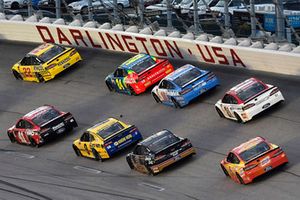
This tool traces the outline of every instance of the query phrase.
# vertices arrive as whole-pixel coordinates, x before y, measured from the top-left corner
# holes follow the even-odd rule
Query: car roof
[[[253,78],[250,78],[246,80],[231,88],[227,93],[228,94],[236,95],[238,93],[242,90],[244,90],[250,86],[258,82],[262,83],[261,82],[261,81],[257,79],[252,77]]]
[[[155,59],[156,58],[147,54],[139,54],[135,56],[122,63],[119,67],[120,68],[129,70],[138,63],[142,62],[147,59],[151,57]]]
[[[233,149],[232,148],[232,152],[238,155],[246,150],[250,149],[251,148],[264,141],[266,142],[264,138],[260,137],[257,137],[253,138],[249,140],[248,141],[241,144]]]
[[[96,134],[98,134],[99,131],[105,129],[103,128],[109,127],[115,123],[120,121],[114,118],[107,118],[109,119],[100,122],[96,124],[88,129],[86,130],[89,132]]]
[[[172,81],[184,74],[188,71],[189,71],[195,68],[198,69],[198,68],[190,64],[185,64],[187,65],[181,66],[181,67],[177,69],[173,72],[166,76],[165,79],[166,80]]]
[[[26,119],[31,120],[38,115],[39,115],[46,112],[47,111],[53,109],[53,107],[51,106],[46,105],[44,106],[39,107],[23,116],[23,119]]]
[[[38,56],[52,48],[52,47],[56,45],[54,44],[49,43],[45,43],[37,47],[28,53],[28,55],[33,55]]]

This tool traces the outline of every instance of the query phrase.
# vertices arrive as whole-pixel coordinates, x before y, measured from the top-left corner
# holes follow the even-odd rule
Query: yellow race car
[[[99,123],[88,129],[84,132],[80,138],[73,142],[73,148],[77,156],[88,157],[94,159],[98,161],[103,161],[103,159],[109,158],[114,154],[126,147],[141,140],[142,140],[142,136],[138,129],[133,125],[129,125],[121,121],[114,118],[110,118],[106,120]]]
[[[30,52],[21,60],[12,67],[12,71],[15,78],[20,80],[41,82],[48,81],[54,78],[58,74],[76,63],[82,60],[80,55],[75,48],[65,47],[56,44],[48,43],[44,43],[36,48]]]

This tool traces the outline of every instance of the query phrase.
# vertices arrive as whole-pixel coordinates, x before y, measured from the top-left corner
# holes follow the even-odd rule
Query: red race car
[[[221,161],[221,167],[225,175],[228,176],[236,182],[243,184],[247,184],[253,181],[253,179],[283,164],[288,163],[288,159],[284,151],[278,146],[274,144],[267,142],[264,138],[260,137],[256,137],[242,144],[230,151],[227,157]]]
[[[9,138],[12,143],[17,142],[22,144],[26,144],[38,147],[50,139],[54,138],[60,135],[65,132],[69,131],[78,126],[76,121],[70,112],[63,112],[56,109],[52,106],[46,105],[38,108],[30,112],[19,119],[15,125],[8,129],[7,133]]]
[[[166,59],[157,59],[156,57],[145,54],[139,54],[126,61],[117,68],[114,73],[111,74],[106,77],[105,82],[107,86],[110,91],[115,91],[132,95],[136,95],[146,91],[146,89],[151,86],[158,82],[163,78],[169,74],[174,71],[174,68],[170,62]]]

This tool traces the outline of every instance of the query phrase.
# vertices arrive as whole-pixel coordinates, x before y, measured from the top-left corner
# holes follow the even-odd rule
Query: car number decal
[[[31,68],[29,67],[25,67],[23,68],[24,70],[24,75],[27,77],[32,77]]]

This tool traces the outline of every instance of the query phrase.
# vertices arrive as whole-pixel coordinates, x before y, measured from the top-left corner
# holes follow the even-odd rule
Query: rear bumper
[[[192,147],[184,151],[177,155],[179,156],[173,157],[163,162],[156,165],[150,166],[151,170],[155,173],[159,173],[160,172],[165,168],[180,160],[181,160],[186,157],[188,156],[196,153],[196,151],[194,147]]]
[[[246,184],[252,182],[255,178],[264,174],[286,163],[288,163],[288,159],[285,153],[282,153],[276,157],[272,158],[269,163],[263,166],[260,165],[253,169],[249,171],[244,173],[245,174],[241,176]]]

